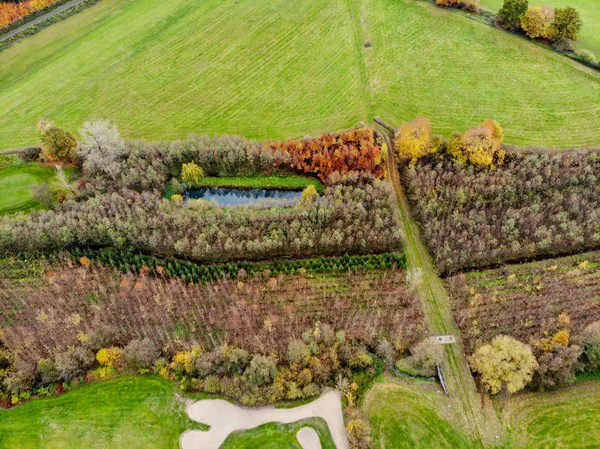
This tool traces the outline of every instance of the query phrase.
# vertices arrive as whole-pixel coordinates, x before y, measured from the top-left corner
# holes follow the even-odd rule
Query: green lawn
[[[447,409],[449,402],[443,395],[435,391],[440,387],[408,380],[395,382],[384,382],[375,384],[365,400],[364,409],[368,416],[374,432],[374,449],[383,449],[387,448],[402,449],[458,448],[465,449],[476,447],[450,420],[454,412]]]
[[[229,436],[221,447],[221,449],[303,449],[296,438],[296,433],[303,427],[309,426],[315,429],[320,437],[322,449],[336,449],[332,439],[326,422],[320,418],[313,418],[289,424],[283,424],[271,423],[263,425],[251,430],[235,433]]]
[[[33,163],[23,163],[7,168],[0,170],[0,215],[21,211],[44,208],[33,197],[30,187],[36,184],[49,183],[53,192],[57,193],[66,190],[59,179],[55,168],[47,167]],[[72,174],[74,170],[66,169],[64,173],[68,176]]]
[[[496,118],[504,127],[508,143],[568,146],[600,143],[600,75],[525,40],[430,4],[413,0],[303,0],[297,3],[281,0],[105,0],[90,8],[27,39],[0,53],[0,140],[2,148],[23,145],[36,141],[35,124],[45,116],[75,132],[85,120],[103,117],[116,120],[125,136],[164,139],[182,138],[190,133],[235,134],[264,139],[293,138],[352,126],[378,115],[395,125],[419,115],[431,116],[436,131],[444,134],[474,126],[486,118]]]
[[[529,6],[550,6],[556,8],[563,8],[567,6],[571,6],[575,8],[580,12],[583,23],[579,41],[583,48],[587,48],[598,53],[600,50],[600,2],[596,0],[529,0]],[[504,0],[481,0],[481,7],[496,12],[502,7]]]
[[[0,410],[0,448],[12,449],[45,448],[131,448],[149,449],[156,448],[178,448],[180,435],[186,430],[199,427],[184,413],[184,404],[175,398],[175,383],[155,377],[142,377],[124,376],[114,380],[88,384],[58,397],[36,399],[15,409],[6,411]]]
[[[263,176],[241,177],[228,177],[224,176],[212,177],[206,177],[201,180],[199,187],[222,187],[245,188],[273,189],[292,190],[301,190],[310,185],[314,185],[317,191],[323,192],[323,185],[318,179],[304,176],[292,176]]]
[[[498,402],[502,409],[502,417],[513,441],[510,447],[520,447],[529,449],[548,448],[559,448],[578,449],[598,447],[600,440],[600,380],[580,381],[569,387],[565,387],[553,392],[519,394],[504,402]]]

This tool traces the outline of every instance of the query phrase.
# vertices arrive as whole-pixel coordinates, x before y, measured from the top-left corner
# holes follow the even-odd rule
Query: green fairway
[[[565,387],[553,392],[518,394],[505,402],[499,401],[502,406],[502,416],[509,431],[513,442],[510,447],[521,447],[529,449],[546,448],[558,448],[579,449],[597,447],[600,439],[600,380],[590,380],[577,383],[569,387]]]
[[[281,424],[271,423],[263,425],[251,430],[234,433],[228,437],[221,447],[221,449],[303,449],[296,437],[296,433],[303,427],[309,426],[316,430],[320,437],[321,445],[323,449],[335,449],[335,445],[332,440],[326,422],[319,418],[313,418],[289,424]]]
[[[188,419],[184,411],[184,403],[176,399],[174,383],[154,377],[140,377],[124,376],[111,381],[92,383],[58,397],[34,400],[15,409],[6,411],[0,410],[0,448],[12,449],[67,448],[145,448],[178,448],[180,435],[188,429],[197,428],[197,424]]]
[[[579,39],[579,43],[585,48],[598,52],[600,49],[600,2],[596,0],[529,0],[529,6],[550,6],[554,8],[571,6],[577,9],[580,13],[583,23],[583,25]],[[504,0],[481,0],[481,7],[496,12],[502,7]]]
[[[301,190],[310,185],[313,185],[319,193],[323,191],[323,184],[317,179],[304,176],[263,176],[241,177],[233,177],[219,176],[217,177],[205,177],[201,179],[198,187],[221,187],[244,188],[274,189],[293,190]]]
[[[57,193],[66,190],[58,178],[56,169],[51,167],[47,167],[32,163],[25,163],[0,170],[0,215],[20,211],[43,208],[32,196],[31,186],[36,184],[49,183],[53,192]],[[65,170],[66,174],[72,173],[72,170]]]
[[[440,393],[441,387],[407,380],[400,382],[386,382],[375,384],[366,398],[364,407],[373,428],[374,442],[374,449],[381,449],[390,448],[399,449],[459,448],[464,449],[476,447],[461,431],[454,426],[450,420],[453,412],[447,410],[448,400]]]
[[[486,118],[495,118],[505,127],[506,139],[509,143],[569,146],[597,144],[600,140],[600,75],[534,44],[428,3],[411,0],[347,0],[286,2],[282,0],[170,0],[106,0],[27,39],[0,53],[0,148],[24,145],[35,141],[35,124],[44,116],[75,132],[88,119],[105,118],[116,120],[125,136],[167,139],[183,137],[194,131],[211,134],[239,134],[254,138],[290,138],[353,126],[378,115],[396,125],[422,114],[431,117],[436,131],[444,134],[474,126]]]

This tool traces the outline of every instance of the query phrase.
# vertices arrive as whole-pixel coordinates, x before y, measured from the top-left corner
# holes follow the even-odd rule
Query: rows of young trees
[[[412,163],[402,165],[403,183],[438,267],[444,273],[529,258],[567,253],[598,247],[600,243],[600,223],[597,218],[600,213],[599,197],[600,153],[595,150],[565,151],[549,151],[541,149],[520,149],[501,147],[500,129],[490,123],[446,141],[434,152],[423,151],[417,159],[405,154],[404,160]],[[399,132],[395,143],[401,157],[406,146],[402,143],[415,138]],[[422,127],[414,122],[405,126]]]
[[[380,181],[348,175],[326,189],[323,196],[290,208],[208,208],[201,211],[175,204],[156,193],[125,190],[92,197],[84,201],[67,201],[58,210],[22,215],[0,217],[0,253],[12,253],[57,250],[79,247],[102,247],[129,248],[164,257],[176,257],[202,262],[221,262],[231,260],[253,260],[269,258],[375,252],[386,252],[400,247],[400,238],[397,222],[390,199],[389,186]]]
[[[485,384],[494,393],[506,389],[511,393],[526,385],[536,389],[554,388],[572,381],[578,373],[597,372],[600,368],[600,305],[596,299],[600,293],[600,274],[595,267],[599,260],[600,254],[593,253],[512,266],[470,274],[456,274],[446,279],[446,285],[453,300],[453,315],[464,339],[466,352],[474,357],[474,369],[483,375]],[[500,353],[508,353],[504,359],[511,369],[503,372],[512,372],[518,382],[512,384],[506,379],[501,383],[499,373],[505,369],[492,360]],[[516,361],[525,360],[525,369]]]

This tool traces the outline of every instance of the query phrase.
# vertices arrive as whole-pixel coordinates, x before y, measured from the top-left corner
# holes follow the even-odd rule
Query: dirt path
[[[400,214],[409,273],[416,279],[415,288],[423,306],[427,328],[432,335],[454,335],[458,343],[445,346],[447,359],[443,366],[443,372],[450,396],[454,400],[455,412],[464,418],[464,424],[474,440],[478,441],[482,447],[493,446],[503,442],[503,431],[497,416],[492,406],[483,401],[478,393],[465,355],[459,331],[456,327],[451,312],[450,301],[442,281],[436,271],[431,256],[421,237],[419,227],[411,214],[407,198],[401,186],[400,177],[394,158],[391,132],[378,125],[379,130],[387,141],[389,151],[387,160],[389,177],[393,185]]]
[[[0,35],[0,43],[16,35],[49,18],[65,11],[83,2],[85,0],[73,0],[34,19],[26,23],[21,26],[10,31],[4,34]]]
[[[308,418],[319,417],[325,420],[337,449],[348,449],[348,443],[346,435],[341,405],[341,393],[334,389],[325,393],[318,399],[310,403],[298,407],[286,409],[277,409],[273,407],[253,408],[243,408],[223,400],[203,400],[195,402],[187,407],[187,413],[192,420],[209,425],[211,430],[205,431],[194,430],[185,432],[180,439],[181,449],[218,449],[232,432],[251,429],[270,422],[290,423]],[[309,445],[306,449],[312,449]]]

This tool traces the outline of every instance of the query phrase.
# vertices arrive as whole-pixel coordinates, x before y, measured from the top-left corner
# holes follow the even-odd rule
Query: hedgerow
[[[94,249],[75,248],[69,251],[75,261],[87,265],[93,261],[103,266],[117,269],[124,273],[136,273],[149,272],[155,276],[173,279],[180,279],[192,283],[204,283],[224,279],[236,279],[248,277],[261,276],[268,272],[268,276],[289,275],[296,275],[306,273],[322,274],[327,273],[346,273],[353,270],[362,269],[400,269],[406,267],[406,257],[404,253],[389,253],[373,255],[346,255],[339,257],[323,257],[311,259],[288,259],[260,262],[241,262],[220,264],[200,265],[174,259],[161,259],[151,256],[123,251],[116,251],[108,248]]]

